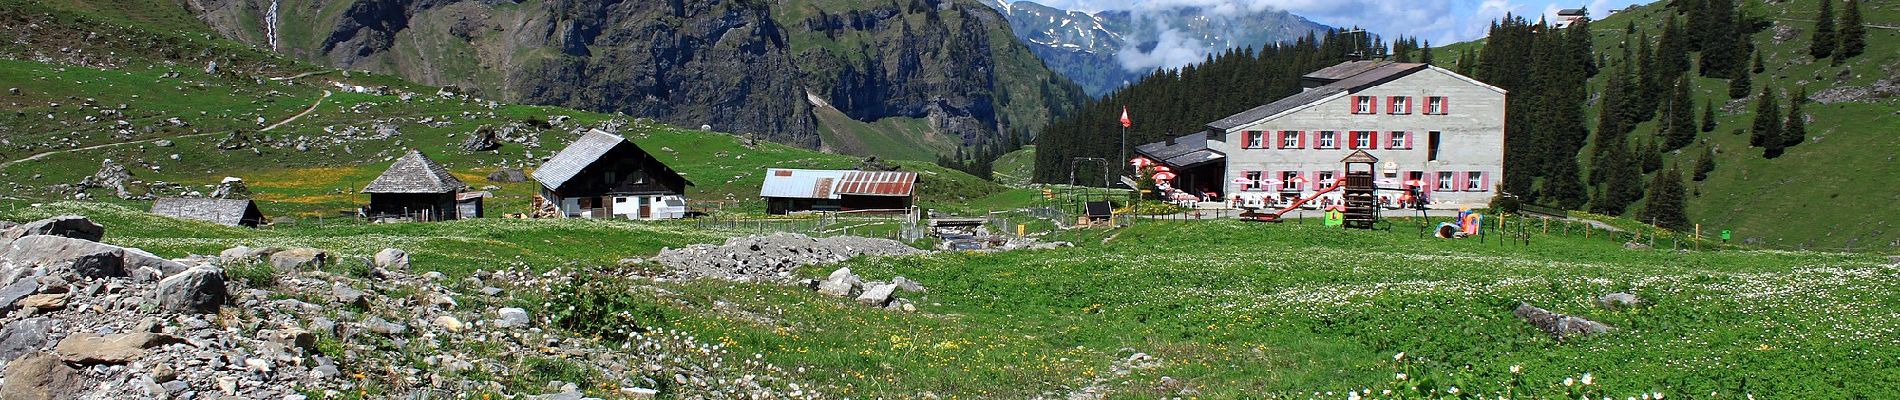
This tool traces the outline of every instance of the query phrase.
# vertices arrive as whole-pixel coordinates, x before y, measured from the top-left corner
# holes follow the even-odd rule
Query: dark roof
[[[1208,128],[1223,131],[1244,125],[1342,93],[1356,92],[1427,68],[1428,64],[1416,63],[1401,63],[1385,61],[1352,61],[1325,68],[1302,77],[1307,79],[1331,82],[1228,117],[1208,124]]]
[[[1340,161],[1343,163],[1377,163],[1378,159],[1364,150],[1356,150]]]
[[[1563,9],[1558,11],[1556,15],[1563,16],[1581,16],[1587,14],[1587,9],[1578,8],[1580,9]]]
[[[263,216],[252,200],[204,198],[157,198],[152,205],[151,213],[174,218],[198,220],[233,226],[245,225],[247,215],[255,215],[252,225]]]
[[[454,193],[469,187],[448,172],[446,168],[430,159],[418,150],[411,150],[408,154],[394,162],[386,171],[361,191],[365,193],[419,194],[434,193]]]
[[[624,144],[643,154],[648,154],[635,144],[621,136],[594,128],[569,145],[532,172],[532,176],[546,188],[557,189],[589,166],[597,162],[604,156],[620,145]],[[683,181],[690,187],[693,183],[662,163],[661,172]]]
[[[1175,168],[1188,168],[1223,159],[1225,155],[1221,152],[1210,148],[1206,133],[1195,133],[1164,141],[1140,145],[1136,147],[1137,154],[1143,155]]]

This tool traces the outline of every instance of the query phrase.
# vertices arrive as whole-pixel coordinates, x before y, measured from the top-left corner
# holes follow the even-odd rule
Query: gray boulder
[[[63,363],[59,358],[43,353],[37,353],[6,365],[4,383],[0,383],[0,397],[9,400],[48,400],[80,398],[82,393],[95,384],[78,370]]]
[[[162,279],[158,286],[158,297],[160,308],[170,311],[189,313],[216,313],[225,301],[227,296],[226,280],[223,269],[214,266],[202,265]]]
[[[122,247],[85,240],[58,236],[39,235],[24,237],[0,247],[0,263],[16,268],[26,267],[47,269],[49,273],[69,272],[79,273],[82,268],[97,273],[110,273],[102,276],[125,276],[126,271],[141,268],[151,268],[166,274],[176,273],[187,268],[184,264],[162,258],[139,249]],[[100,258],[116,255],[120,260],[115,266]]]
[[[283,249],[272,247],[255,248],[244,246],[237,246],[220,252],[219,261],[226,264],[238,264],[259,262]]]
[[[1612,293],[1600,297],[1596,299],[1596,303],[1601,307],[1611,309],[1616,309],[1634,307],[1646,302],[1636,295],[1628,293]]]
[[[880,284],[868,288],[859,296],[855,300],[862,305],[876,307],[883,307],[891,302],[893,294],[898,287],[898,284]]]
[[[331,299],[339,304],[360,307],[367,307],[370,305],[368,296],[365,292],[340,282],[333,285],[332,295]]]
[[[26,279],[20,279],[6,286],[0,288],[0,312],[9,312],[14,309],[17,304],[20,300],[37,292],[40,287],[40,283],[36,279],[28,278]]]
[[[498,310],[498,319],[491,321],[491,325],[500,328],[507,328],[526,327],[531,323],[531,319],[528,313],[524,309],[518,308],[502,308]]]
[[[12,322],[0,329],[0,362],[10,362],[27,354],[38,351],[49,342],[49,334],[56,321],[45,317],[35,317]]]
[[[125,364],[143,357],[148,353],[148,349],[174,343],[185,343],[184,339],[165,334],[142,332],[122,334],[102,335],[86,332],[79,332],[65,337],[55,347],[54,353],[62,360],[75,365],[118,364]]]
[[[291,272],[315,269],[327,264],[330,260],[330,255],[323,250],[310,248],[294,248],[270,254],[270,263],[274,269],[284,272]]]
[[[848,266],[834,271],[824,280],[820,282],[817,289],[819,293],[836,297],[846,297],[852,295],[858,286],[862,283],[859,277],[852,273]]]
[[[44,219],[8,228],[4,232],[0,232],[0,239],[15,240],[23,237],[41,235],[66,237],[97,242],[103,238],[104,228],[82,216],[68,215]]]
[[[1615,329],[1604,324],[1586,319],[1552,312],[1522,302],[1514,311],[1514,315],[1560,340],[1575,337],[1609,332]]]
[[[410,266],[409,256],[404,250],[390,248],[382,250],[375,254],[373,261],[373,266],[387,269],[401,271],[409,270]]]
[[[509,168],[502,169],[488,175],[486,179],[491,182],[502,182],[506,183],[519,182],[523,182],[527,180],[527,175],[520,169]]]
[[[927,291],[927,289],[915,281],[902,276],[894,278],[893,283],[897,285],[898,289],[913,293],[923,293]]]

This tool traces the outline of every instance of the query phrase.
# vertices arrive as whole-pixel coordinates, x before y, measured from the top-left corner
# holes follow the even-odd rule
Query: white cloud
[[[1144,52],[1137,48],[1125,48],[1116,54],[1117,61],[1128,71],[1141,72],[1163,67],[1172,68],[1203,61],[1205,56],[1213,50],[1194,38],[1188,37],[1177,29],[1167,29],[1159,32],[1156,44],[1152,50]]]
[[[1402,35],[1429,40],[1436,45],[1478,39],[1485,35],[1491,22],[1509,13],[1535,20],[1538,15],[1524,15],[1528,11],[1553,10],[1588,5],[1593,18],[1602,18],[1612,9],[1649,1],[1645,0],[1048,0],[1041,3],[1059,7],[1086,11],[1117,10],[1150,10],[1184,6],[1201,6],[1219,12],[1272,9],[1286,10],[1324,24],[1341,27],[1359,26],[1389,38]]]

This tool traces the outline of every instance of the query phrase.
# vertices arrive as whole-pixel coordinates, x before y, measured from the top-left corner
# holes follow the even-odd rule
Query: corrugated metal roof
[[[1210,140],[1206,139],[1206,133],[1195,133],[1173,139],[1174,144],[1170,145],[1167,141],[1150,143],[1137,146],[1136,153],[1145,156],[1175,168],[1184,168],[1196,166],[1205,163],[1219,160],[1225,157],[1224,153],[1210,148]]]
[[[363,189],[363,193],[452,193],[465,189],[467,185],[455,177],[439,164],[430,159],[418,150],[411,150],[408,154],[395,162],[381,175]]]
[[[1392,79],[1425,69],[1429,65],[1417,63],[1401,63],[1381,61],[1355,61],[1335,65],[1304,76],[1308,79],[1324,80],[1330,83],[1236,114],[1208,124],[1208,128],[1224,131],[1255,122],[1295,108],[1316,102],[1338,94],[1356,92]]]
[[[168,217],[207,221],[224,225],[237,226],[243,225],[246,215],[256,210],[254,203],[250,200],[205,198],[159,198],[154,201],[151,213]],[[257,216],[261,219],[261,213]]]
[[[619,144],[626,141],[623,137],[594,128],[563,149],[548,161],[535,170],[531,175],[549,189],[557,189]]]
[[[885,171],[849,171],[834,191],[838,194],[845,195],[857,195],[907,197],[912,195],[917,178],[917,174],[913,172]]]
[[[844,195],[883,196],[911,196],[914,192],[917,174],[913,172],[788,169],[773,168],[767,170],[764,182],[761,187],[760,197],[838,199]]]

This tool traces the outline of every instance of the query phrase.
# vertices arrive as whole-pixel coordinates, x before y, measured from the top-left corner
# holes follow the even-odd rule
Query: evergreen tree
[[[1699,66],[1701,75],[1707,77],[1733,78],[1743,72],[1747,59],[1746,51],[1733,45],[1734,39],[1741,29],[1736,22],[1734,4],[1732,0],[1711,0],[1701,3],[1700,12],[1692,17],[1691,24],[1701,30],[1696,33],[1697,42],[1695,47],[1700,50]]]
[[[1688,76],[1683,76],[1675,83],[1662,129],[1665,134],[1665,139],[1663,151],[1672,151],[1686,146],[1693,142],[1698,131],[1695,123],[1693,110],[1694,106],[1691,94],[1690,82]]]
[[[1658,44],[1656,57],[1659,67],[1652,77],[1651,87],[1665,87],[1673,82],[1678,76],[1687,72],[1691,66],[1689,56],[1687,34],[1675,16],[1671,15],[1665,21],[1664,31]]]
[[[1593,166],[1592,177],[1601,176],[1597,196],[1593,198],[1590,212],[1611,215],[1622,215],[1627,209],[1629,205],[1641,199],[1643,195],[1642,174],[1639,160],[1634,159],[1627,144],[1620,142],[1612,142],[1605,145],[1605,162],[1599,165]]]
[[[1715,119],[1715,107],[1712,100],[1707,100],[1704,105],[1701,123],[1701,132],[1707,133],[1712,132],[1717,128],[1717,122]]]
[[[1833,54],[1838,44],[1835,29],[1835,22],[1832,7],[1833,0],[1820,0],[1809,52],[1816,60],[1828,57]]]
[[[1759,96],[1754,110],[1755,116],[1750,139],[1750,147],[1765,147],[1773,144],[1779,147],[1782,142],[1779,131],[1782,123],[1776,98],[1769,87],[1764,87]]]
[[[1693,180],[1698,182],[1706,180],[1709,173],[1715,171],[1714,154],[1714,150],[1713,146],[1705,147],[1705,151],[1699,156],[1693,176]]]
[[[1664,163],[1662,152],[1654,138],[1648,138],[1640,149],[1641,153],[1637,155],[1641,163],[1641,169],[1643,174],[1651,173],[1661,169]]]
[[[1757,74],[1765,72],[1765,67],[1763,57],[1760,52],[1755,52],[1753,56],[1753,64],[1750,70],[1751,73]]]
[[[1802,103],[1807,102],[1805,88],[1798,88],[1795,92],[1790,94],[1789,101],[1790,105],[1787,112],[1786,119],[1781,130],[1781,136],[1785,147],[1793,147],[1803,143],[1806,139],[1805,124],[1805,116],[1802,111]]]
[[[1588,200],[1587,189],[1580,178],[1580,168],[1575,157],[1565,157],[1559,160],[1555,160],[1549,171],[1541,194],[1537,197],[1549,205],[1567,210],[1580,209]]]
[[[1845,0],[1841,16],[1838,34],[1837,59],[1851,58],[1862,54],[1865,49],[1865,29],[1859,9],[1859,0]]]
[[[1428,39],[1421,45],[1420,51],[1421,49],[1420,63],[1427,64],[1433,64],[1434,59],[1431,45]]]
[[[1686,188],[1679,170],[1673,167],[1654,176],[1649,186],[1648,200],[1639,218],[1656,226],[1679,231],[1687,230],[1691,227],[1686,214]]]
[[[1731,99],[1742,99],[1748,96],[1752,89],[1751,74],[1741,74],[1734,78],[1730,79],[1729,83],[1728,94]],[[1756,58],[1759,60],[1759,53]]]

